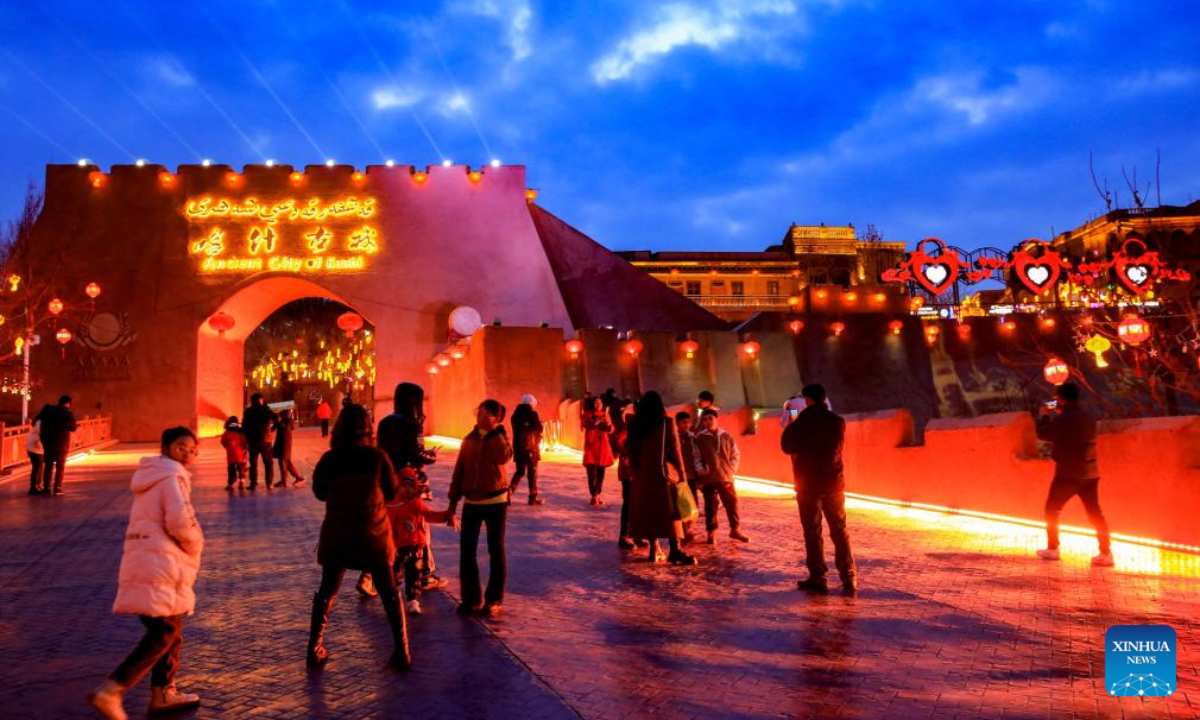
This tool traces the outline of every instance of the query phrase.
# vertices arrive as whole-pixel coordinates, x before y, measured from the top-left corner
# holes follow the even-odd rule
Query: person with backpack
[[[516,468],[511,480],[511,491],[514,496],[522,478],[527,476],[529,485],[528,504],[532,506],[544,505],[545,500],[538,496],[538,468],[541,456],[540,446],[544,427],[536,410],[537,400],[532,394],[525,394],[511,415],[513,452]]]

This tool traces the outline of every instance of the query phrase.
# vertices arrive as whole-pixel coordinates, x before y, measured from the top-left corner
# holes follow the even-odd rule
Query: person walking
[[[224,425],[225,430],[220,439],[221,446],[226,450],[227,468],[227,491],[233,491],[235,482],[240,489],[247,475],[248,469],[248,442],[236,416],[230,416]]]
[[[600,507],[605,505],[601,497],[605,472],[607,468],[613,464],[613,455],[609,437],[613,430],[613,425],[601,397],[593,397],[585,408],[583,419],[584,443],[582,463],[586,470],[591,507]]]
[[[544,427],[536,410],[537,400],[532,394],[525,394],[511,415],[513,453],[516,466],[511,482],[511,492],[514,496],[522,478],[528,476],[529,491],[528,504],[532,506],[543,505],[546,501],[539,496],[538,487],[538,468],[541,456],[540,447]]]
[[[122,696],[146,674],[151,673],[150,713],[178,711],[199,705],[199,696],[178,691],[175,681],[181,657],[183,617],[193,614],[196,600],[194,590],[205,539],[190,501],[191,474],[188,468],[195,461],[198,444],[195,435],[188,428],[174,427],[162,432],[159,456],[142,458],[131,479],[132,503],[119,572],[119,585],[113,613],[137,615],[146,632],[132,652],[86,699],[107,720],[127,720]]]
[[[670,550],[666,559],[672,564],[695,565],[697,559],[681,550],[679,542],[683,536],[682,523],[678,515],[674,486],[686,482],[679,439],[674,423],[669,420],[661,397],[657,392],[651,391],[644,394],[637,404],[635,414],[628,426],[626,446],[630,456],[632,473],[629,532],[632,536],[646,539],[650,550],[649,561],[656,562],[659,558],[658,538],[668,538]]]
[[[696,443],[696,435],[694,431],[695,420],[689,411],[683,410],[676,413],[675,420],[676,428],[679,438],[684,471],[689,488],[692,492],[697,507],[701,506],[702,493],[699,480],[700,474],[707,474],[707,469],[703,464],[699,449]],[[683,527],[685,543],[690,543],[695,538],[691,522],[685,522]]]
[[[333,413],[332,407],[326,399],[322,397],[316,409],[316,416],[320,424],[322,438],[329,437],[330,423]]]
[[[290,411],[285,409],[281,411],[273,427],[275,434],[272,450],[272,456],[279,464],[280,480],[274,487],[286,487],[289,475],[294,478],[294,486],[302,486],[305,482],[305,478],[299,474],[292,460],[293,450],[293,438],[295,423]]]
[[[40,423],[40,438],[44,449],[43,486],[45,495],[64,495],[63,486],[66,459],[71,449],[71,435],[77,428],[77,421],[71,410],[72,400],[70,396],[62,395],[56,405],[45,405],[34,420],[35,425]]]
[[[397,476],[386,453],[374,446],[372,429],[367,411],[361,405],[351,404],[342,410],[332,431],[331,449],[323,454],[314,470],[313,492],[317,499],[326,504],[325,517],[321,527],[317,558],[322,570],[320,585],[313,597],[306,662],[311,668],[323,665],[330,657],[324,645],[324,634],[335,599],[347,569],[363,570],[370,573],[388,619],[394,643],[394,651],[388,662],[394,669],[407,670],[411,665],[406,619],[392,567],[396,556],[396,549],[385,503],[396,499],[399,489]]]
[[[381,420],[378,425],[377,438],[378,446],[387,453],[398,473],[408,466],[416,472],[419,486],[426,499],[432,500],[425,468],[436,461],[436,452],[425,448],[423,440],[425,417],[424,408],[425,398],[423,389],[419,385],[408,382],[401,382],[395,387],[393,395],[393,412]],[[426,543],[421,549],[422,556],[419,565],[421,590],[443,589],[449,582],[437,576],[435,559],[431,544]],[[356,587],[362,595],[373,596],[369,575],[364,574]]]
[[[264,468],[265,489],[270,489],[273,483],[272,440],[272,429],[277,420],[276,414],[268,407],[260,393],[254,393],[251,397],[251,405],[244,410],[242,424],[248,440],[249,490],[256,490],[258,482],[258,463],[260,458]]]
[[[503,425],[505,410],[504,405],[493,399],[487,399],[476,410],[476,427],[464,439],[453,471],[449,494],[448,518],[453,519],[460,499],[465,503],[461,525],[460,571],[461,597],[458,613],[464,616],[478,612],[491,618],[501,613],[506,579],[505,532],[507,512],[511,497],[505,466],[512,458],[513,452]],[[490,565],[487,586],[481,600],[480,576],[477,559],[477,547],[481,529],[485,524],[487,532],[487,545]]]
[[[1037,425],[1037,437],[1052,444],[1052,455],[1055,465],[1055,473],[1044,507],[1048,540],[1046,548],[1037,551],[1038,556],[1046,560],[1060,560],[1059,541],[1059,523],[1061,512],[1069,500],[1078,495],[1083,504],[1089,520],[1096,532],[1100,553],[1092,558],[1092,565],[1100,567],[1114,566],[1109,528],[1099,503],[1099,470],[1097,456],[1097,420],[1081,406],[1079,385],[1068,381],[1056,389],[1058,403],[1042,407]]]
[[[26,438],[25,447],[30,463],[30,486],[28,494],[32,496],[42,493],[44,448],[40,436],[40,421],[35,421],[31,426]]]
[[[719,426],[719,413],[711,407],[703,411],[701,419],[702,428],[695,438],[705,470],[700,476],[701,489],[704,498],[707,538],[707,544],[714,544],[718,523],[716,507],[718,496],[725,510],[730,526],[730,539],[747,544],[751,540],[741,529],[738,498],[734,483],[734,476],[740,463],[740,452],[732,435]]]
[[[857,593],[856,568],[847,528],[843,460],[845,420],[827,408],[825,388],[818,384],[809,384],[801,392],[807,406],[782,433],[781,450],[791,457],[795,490],[805,542],[808,578],[797,582],[798,589],[822,593],[828,591],[822,534],[822,514],[829,527],[829,533],[835,549],[835,561],[844,594]]]

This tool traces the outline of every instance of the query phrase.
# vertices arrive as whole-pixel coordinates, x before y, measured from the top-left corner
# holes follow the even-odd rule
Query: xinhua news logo
[[[1172,695],[1176,691],[1177,669],[1177,641],[1174,629],[1165,625],[1118,625],[1109,628],[1105,636],[1105,683],[1108,693],[1113,696],[1123,697],[1152,696],[1163,697]]]

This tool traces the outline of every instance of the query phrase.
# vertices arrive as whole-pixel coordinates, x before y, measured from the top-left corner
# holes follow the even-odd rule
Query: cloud
[[[386,110],[394,108],[404,108],[413,106],[420,101],[422,95],[420,91],[410,88],[402,88],[390,85],[373,91],[371,97],[373,105],[376,110]]]
[[[822,149],[793,158],[782,166],[787,174],[802,176],[838,171],[848,163],[868,165],[935,147],[950,145],[997,125],[1003,119],[1038,112],[1060,91],[1061,82],[1047,70],[1033,66],[1024,66],[999,74],[966,69],[918,77],[909,87],[877,97],[865,117],[837,135]]]
[[[151,57],[149,61],[149,66],[152,76],[170,86],[180,88],[194,86],[195,78],[183,67],[171,57]]]
[[[445,115],[450,115],[462,112],[470,112],[470,99],[465,95],[459,91],[444,98],[440,104],[440,110]]]
[[[520,61],[530,56],[533,51],[532,42],[530,37],[533,15],[529,0],[472,0],[451,5],[451,11],[495,19],[504,23],[505,31],[505,39],[510,48],[513,60]]]
[[[981,72],[953,72],[925,78],[919,81],[911,92],[907,103],[910,108],[923,103],[931,103],[961,114],[972,125],[982,125],[997,116],[1015,110],[1025,110],[1040,105],[1050,95],[1054,85],[1048,73],[1034,66],[1015,69],[1005,81],[998,82]]]
[[[779,19],[798,16],[798,7],[791,0],[718,0],[707,5],[680,3],[668,4],[657,9],[650,24],[620,41],[615,48],[595,62],[591,68],[594,80],[601,84],[628,79],[641,67],[653,64],[677,49],[692,46],[716,51],[736,41],[763,38],[780,31]],[[794,27],[789,32],[798,32]]]
[[[1134,97],[1151,93],[1177,89],[1193,84],[1200,77],[1200,73],[1194,70],[1183,68],[1170,69],[1154,71],[1144,71],[1140,73],[1117,78],[1112,84],[1113,94],[1118,97]]]

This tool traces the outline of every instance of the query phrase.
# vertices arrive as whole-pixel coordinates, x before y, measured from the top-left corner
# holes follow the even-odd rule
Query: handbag
[[[662,442],[662,473],[667,482],[672,495],[674,514],[677,519],[685,523],[695,522],[698,517],[698,509],[692,492],[686,481],[672,483],[669,479],[670,475],[665,457],[666,435],[668,428],[664,426],[664,430]]]

